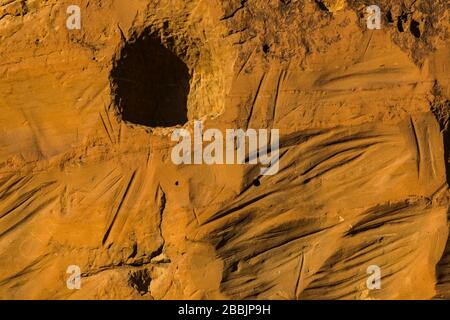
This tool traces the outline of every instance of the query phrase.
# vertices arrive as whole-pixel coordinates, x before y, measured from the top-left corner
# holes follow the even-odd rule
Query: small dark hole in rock
[[[253,184],[255,187],[259,187],[261,184],[260,180],[259,179],[255,179],[257,180],[254,180]]]
[[[263,47],[263,52],[266,54],[268,54],[270,50],[270,46],[268,44],[264,44]]]
[[[175,183],[176,186],[179,186],[179,182],[177,180]]]
[[[394,23],[394,19],[393,19],[391,11],[389,10],[386,15],[387,22],[390,23]]]
[[[230,266],[230,270],[231,272],[235,272],[238,271],[238,262],[233,262]]]
[[[405,23],[407,20],[407,15],[405,14],[403,14],[397,18],[397,27],[399,32],[404,32],[403,23]]]
[[[419,22],[412,20],[410,24],[410,32],[415,36],[413,37],[419,38],[421,37],[420,26]]]
[[[329,12],[329,11],[325,4],[322,2],[318,0],[315,1],[318,6],[320,10],[324,11]]]

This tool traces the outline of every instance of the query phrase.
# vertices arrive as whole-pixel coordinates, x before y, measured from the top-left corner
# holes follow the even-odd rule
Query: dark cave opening
[[[190,87],[190,76],[188,67],[177,55],[162,44],[159,38],[153,35],[143,34],[133,41],[128,43],[124,46],[111,74],[111,78],[116,105],[119,107],[123,120],[132,123],[152,127],[168,127],[185,124],[187,120],[187,103]]]

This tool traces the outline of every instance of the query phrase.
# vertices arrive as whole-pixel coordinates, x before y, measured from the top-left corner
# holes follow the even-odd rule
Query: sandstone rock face
[[[450,297],[450,248],[448,241],[448,182],[450,86],[449,9],[447,0],[376,1],[381,10],[381,29],[369,30],[366,24],[369,1],[257,0],[0,0],[0,299],[426,299]],[[175,164],[171,157],[174,130],[183,128],[192,133],[198,119],[204,129],[279,129],[279,171],[273,175],[261,175],[259,164]],[[80,7],[81,29],[69,30],[66,25],[69,5]],[[372,290],[367,285],[369,265],[381,269],[381,288]],[[77,266],[81,272],[81,286],[73,291],[67,284],[69,266]]]

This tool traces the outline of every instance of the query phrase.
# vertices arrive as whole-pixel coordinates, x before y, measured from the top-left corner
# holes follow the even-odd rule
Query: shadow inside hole
[[[419,22],[412,20],[410,24],[410,31],[413,35],[414,37],[419,38],[421,37],[420,26]]]
[[[315,2],[319,8],[320,10],[328,12],[329,11],[325,4],[320,0],[315,0]]]
[[[386,15],[386,19],[388,23],[394,23],[394,18],[393,20],[392,12],[389,10]]]
[[[161,44],[159,38],[149,35],[143,35],[125,46],[121,52],[121,56],[112,72],[111,76],[114,86],[116,103],[120,108],[123,120],[133,123],[153,127],[166,127],[186,124],[187,120],[187,101],[190,87],[189,83],[190,77],[188,67],[178,56]]]
[[[404,32],[404,29],[403,24],[407,22],[407,15],[405,14],[400,15],[397,19],[397,28],[399,32]]]

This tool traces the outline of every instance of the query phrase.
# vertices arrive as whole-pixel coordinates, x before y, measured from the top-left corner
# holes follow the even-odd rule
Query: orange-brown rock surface
[[[450,297],[450,243],[448,247],[448,194],[450,137],[448,131],[450,86],[449,3],[445,0],[381,0],[377,1],[333,0],[0,0],[0,299],[425,299]],[[192,132],[194,120],[201,120],[204,129],[280,129],[279,170],[275,175],[260,175],[259,165],[191,164],[176,165],[171,160],[172,132],[182,127]],[[366,6],[379,5],[382,15],[381,29],[368,30]],[[69,30],[66,25],[70,4],[81,8],[81,29]],[[381,269],[381,289],[367,288],[367,268],[373,264]],[[81,289],[69,290],[67,267],[75,265],[81,269]]]

